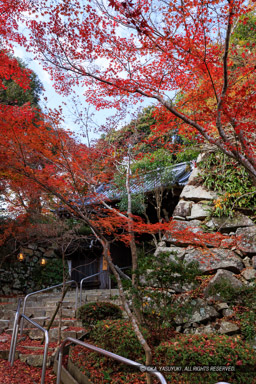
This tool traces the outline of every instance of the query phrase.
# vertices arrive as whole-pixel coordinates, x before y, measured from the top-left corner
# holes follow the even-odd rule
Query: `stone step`
[[[38,367],[42,367],[43,361],[43,352],[42,350],[42,354],[35,354],[31,353],[25,354],[19,353],[18,357],[20,361],[25,363],[29,365],[29,366]],[[48,353],[46,366],[49,367],[53,364],[54,358],[54,351],[51,351]]]
[[[61,326],[76,327],[82,327],[82,323],[81,321],[74,318],[75,319],[62,319],[61,324],[63,325]],[[59,319],[58,317],[53,321],[52,326],[54,327],[55,325],[55,327],[59,325]],[[46,328],[48,325],[48,321],[45,325]]]
[[[63,301],[62,304],[62,308],[74,308],[75,306],[75,301]],[[49,301],[45,303],[45,307],[48,308],[56,308],[56,307],[58,304],[58,302],[50,301]]]
[[[0,311],[12,310],[16,311],[17,309],[17,303],[3,303],[5,304],[0,303]]]
[[[0,328],[3,327],[8,326],[10,322],[10,321],[6,319],[1,319],[0,322]]]
[[[37,297],[29,298],[26,304],[26,308],[25,313],[28,317],[52,317],[53,314],[56,308],[57,303],[60,299],[60,295],[55,293],[48,293],[46,294],[41,294]],[[115,304],[120,305],[121,303],[119,298],[115,298],[118,296],[118,291],[119,290],[115,289],[110,290],[83,290],[83,297],[82,304],[90,302],[100,302],[98,301],[107,302],[111,302]],[[1,297],[0,308],[0,319],[4,320],[8,320],[13,322],[14,318],[17,308],[17,297],[11,297],[9,298]],[[64,317],[75,317],[75,291],[69,293],[65,298],[62,309]],[[78,297],[78,308],[80,305],[80,301]]]
[[[55,307],[30,307],[26,308],[25,313],[26,316],[33,319],[36,318],[42,318],[46,317],[51,318],[54,313],[56,309],[56,305]],[[1,321],[2,320],[6,320],[13,321],[16,313],[16,310],[7,310],[2,312],[0,316]],[[62,308],[62,316],[65,318],[75,317],[75,306],[71,306],[73,307],[66,307]]]
[[[1,315],[1,319],[4,320],[9,320],[13,321],[15,316],[16,311],[12,310],[8,310],[4,311]]]
[[[18,298],[24,299],[23,298],[23,296],[15,297],[11,297],[1,296],[0,299],[0,304],[3,303],[7,302],[10,303],[16,303],[18,302]]]
[[[55,293],[57,292],[50,292],[46,293],[41,293],[28,298],[26,306],[33,306],[35,302],[40,302],[44,301],[45,302],[50,301],[55,302],[60,300],[61,296],[61,292]],[[89,295],[94,294],[99,296],[103,295],[104,296],[112,296],[119,295],[118,290],[119,289],[103,290],[87,290],[83,289],[82,294],[85,295]],[[12,303],[17,305],[18,299],[19,298],[24,299],[24,296],[16,297],[9,297],[1,296],[0,299],[0,307],[2,303]],[[74,291],[73,291],[66,293],[64,301],[75,301],[76,296],[76,292]],[[79,292],[78,294],[78,299],[79,297]],[[34,303],[32,304],[29,303]]]
[[[81,321],[74,318],[73,319],[71,318],[67,319],[63,318],[61,323],[62,327],[65,327],[65,329],[72,327],[82,328],[82,323]],[[24,323],[24,327],[23,332],[25,335],[28,335],[30,331],[38,330],[38,331],[42,336],[42,331],[41,331],[34,327],[33,326],[32,324]],[[8,324],[9,328],[4,327],[4,332],[8,334],[12,334],[13,330],[13,323],[10,323]],[[52,325],[53,328],[57,328],[59,325],[59,320],[57,319],[55,319]],[[39,324],[42,325],[46,330],[48,325],[48,324],[47,320],[44,324]],[[36,318],[32,320],[34,320],[39,323],[36,319]]]
[[[33,317],[30,319],[34,321],[38,324],[42,326],[46,326],[45,325],[50,318],[48,317],[50,316],[42,316],[40,317]]]
[[[28,317],[41,317],[48,316],[48,314],[45,307],[27,307],[25,311],[25,315]],[[50,312],[49,309],[48,312]]]
[[[67,318],[68,317],[75,317],[76,315],[76,313],[75,308],[63,308],[62,311],[62,316]],[[53,314],[55,312],[47,309],[46,312],[46,316],[50,316],[50,318]]]
[[[69,326],[62,326],[61,329],[61,335],[62,339],[65,339],[66,337],[79,338],[85,333],[85,329],[77,330],[68,330]],[[31,340],[41,340],[43,335],[42,331],[38,329],[29,329],[31,330],[26,330],[26,332]],[[58,340],[59,332],[59,328],[57,327],[55,328],[51,328],[49,331],[49,338],[50,342],[53,342]]]

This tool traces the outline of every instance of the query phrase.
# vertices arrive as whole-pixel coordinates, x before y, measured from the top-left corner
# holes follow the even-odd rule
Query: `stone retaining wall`
[[[40,276],[41,269],[46,267],[40,265],[40,261],[44,258],[48,267],[50,262],[57,259],[57,246],[53,245],[47,248],[42,247],[36,244],[28,244],[28,246],[19,250],[24,256],[24,261],[19,261],[15,258],[7,261],[0,270],[0,295],[8,295],[29,293],[42,288],[42,284],[38,284],[38,280]],[[55,284],[54,278],[51,283]]]
[[[233,334],[241,331],[236,323],[232,308],[217,294],[213,297],[211,293],[213,288],[217,287],[219,283],[224,282],[235,289],[239,289],[244,286],[251,286],[255,284],[256,272],[256,226],[250,218],[241,213],[237,212],[233,218],[209,218],[209,212],[214,199],[218,198],[216,194],[206,190],[195,181],[198,175],[198,168],[194,168],[188,183],[182,191],[179,202],[175,209],[169,231],[158,246],[155,256],[162,252],[169,253],[172,260],[174,255],[188,263],[196,261],[202,273],[207,276],[212,276],[204,289],[202,297],[191,300],[186,293],[188,289],[184,286],[180,297],[184,296],[184,302],[190,300],[190,316],[178,317],[175,318],[177,332],[192,333],[198,334],[203,333]]]

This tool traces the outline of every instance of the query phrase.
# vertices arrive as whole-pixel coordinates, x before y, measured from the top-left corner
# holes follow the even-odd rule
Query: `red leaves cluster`
[[[134,1],[119,1],[111,0],[98,12],[91,3],[59,1],[55,5],[49,0],[42,0],[30,5],[28,9],[30,16],[25,22],[30,31],[30,40],[25,42],[26,48],[33,51],[54,79],[56,89],[64,94],[68,94],[72,86],[79,84],[85,87],[85,95],[89,103],[93,103],[97,109],[114,107],[118,108],[127,101],[135,103],[143,98],[151,98],[157,101],[167,113],[165,121],[158,127],[159,133],[164,130],[177,129],[186,135],[195,135],[217,145],[224,152],[240,161],[256,179],[255,140],[255,49],[238,49],[230,44],[230,36],[239,18],[251,10],[251,6],[240,0],[230,1],[201,2],[188,0],[171,2],[159,1],[157,7],[152,0]],[[242,59],[243,65],[234,65],[237,56]],[[175,92],[175,102],[169,102],[168,97]],[[11,13],[22,9],[16,5]],[[24,13],[20,12],[20,17],[24,20]],[[11,15],[8,22],[11,26]],[[24,3],[22,10],[28,5]]]
[[[31,384],[40,383],[41,377],[42,368],[29,366],[25,363],[23,363],[19,360],[15,360],[13,367],[11,367],[10,363],[3,359],[0,359],[0,383],[3,384]],[[17,345],[17,349],[19,352],[31,354],[32,349],[27,349],[24,347],[41,347],[41,350],[36,352],[36,351],[32,353],[38,353],[43,354],[43,349],[40,341],[31,341],[28,337],[24,340],[20,341]],[[9,351],[10,347],[11,335],[3,333],[0,337],[0,347],[1,351]],[[46,375],[45,384],[56,384],[56,376],[52,373],[52,368],[46,368]],[[51,348],[55,348],[57,343],[50,343],[49,346]]]
[[[15,361],[13,367],[10,366],[10,363],[5,360],[0,359],[0,384],[20,384],[22,383],[27,384],[31,384],[40,383],[41,379],[41,368],[28,366],[27,364],[22,362],[18,360]],[[56,384],[56,376],[52,373],[52,369],[47,368],[46,373],[45,384]]]
[[[224,248],[230,248],[236,245],[236,241],[235,237],[231,237],[220,233],[206,233],[202,231],[199,227],[189,227],[186,222],[184,226],[181,222],[175,220],[171,220],[173,221],[168,225],[167,235],[167,240],[170,235],[173,243],[174,241],[178,246],[179,244],[186,245],[184,244],[205,247],[212,247],[216,248],[220,247],[220,245]]]
[[[54,80],[56,89],[63,94],[68,94],[72,86],[84,85],[87,101],[93,103],[97,109],[114,107],[118,108],[132,96],[134,104],[143,98],[152,98],[162,105],[157,111],[157,121],[151,140],[166,134],[167,142],[159,142],[170,147],[167,133],[175,131],[200,140],[203,138],[219,146],[222,150],[242,163],[256,180],[255,135],[255,50],[242,50],[243,65],[234,66],[230,55],[229,30],[239,17],[249,10],[242,1],[207,1],[203,3],[196,1],[169,2],[159,1],[156,8],[152,0],[134,1],[109,1],[109,7],[99,12],[88,2],[61,0],[53,4],[50,0],[41,0],[37,2],[0,2],[0,32],[5,43],[18,41],[39,58]],[[50,118],[26,105],[20,108],[0,105],[0,161],[1,189],[13,204],[16,215],[27,213],[33,201],[40,199],[45,203],[43,209],[62,204],[72,213],[84,218],[85,202],[97,200],[95,190],[98,186],[111,180],[114,171],[112,154],[110,148],[91,148],[75,143],[69,134],[58,128],[60,115],[56,112]],[[11,79],[25,89],[29,86],[29,71],[20,69],[17,63],[7,55],[7,50],[2,50],[0,54],[0,79]],[[110,211],[97,216],[92,214],[90,218],[97,229],[102,230],[108,235],[121,227],[126,238],[127,219],[122,220],[116,212]],[[133,229],[141,233],[158,229],[135,220]],[[25,37],[18,33],[18,22],[25,22],[30,34]],[[167,101],[171,91],[176,93],[175,103]],[[127,31],[120,33],[120,25]],[[183,238],[191,235],[184,233]]]

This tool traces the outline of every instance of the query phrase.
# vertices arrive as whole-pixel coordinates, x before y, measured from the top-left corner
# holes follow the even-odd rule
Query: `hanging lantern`
[[[24,261],[25,257],[24,257],[23,253],[19,253],[17,257],[18,261]]]
[[[40,261],[40,265],[43,266],[47,265],[46,264],[46,259],[44,258],[43,257]]]

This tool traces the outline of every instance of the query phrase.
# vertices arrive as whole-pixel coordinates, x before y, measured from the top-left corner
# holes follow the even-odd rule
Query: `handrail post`
[[[10,346],[10,350],[9,354],[8,361],[11,362],[13,349],[14,338],[15,330],[17,327],[18,317],[20,313],[21,300],[20,298],[18,299],[17,312],[16,310],[13,326],[13,330],[11,342]]]
[[[75,282],[76,283],[76,287],[75,300],[75,316],[77,316],[78,302],[78,284],[79,283]]]
[[[41,326],[37,323],[29,318],[23,314],[19,314],[16,326],[14,332],[13,347],[12,352],[12,354],[10,349],[10,353],[11,355],[10,361],[12,367],[13,366],[17,342],[18,334],[19,327],[22,319],[23,318],[30,323],[43,332],[44,332],[45,342],[44,353],[43,358],[42,369],[41,380],[41,384],[44,384],[45,378],[45,374],[47,362],[47,357],[49,341],[49,336],[48,331]]]
[[[49,341],[49,336],[48,331],[44,329],[44,337],[45,343],[43,359],[42,369],[41,384],[44,384],[45,379],[45,375],[47,362],[47,357]]]
[[[104,272],[103,271],[99,272],[95,274],[88,276],[87,276],[80,280],[80,297],[79,302],[80,300],[80,307],[82,304],[82,286],[84,281],[90,278],[100,275],[100,274]],[[111,295],[111,278],[110,273],[108,277],[109,281],[109,289]],[[120,269],[125,268],[130,268],[128,267],[123,267]]]
[[[84,281],[90,278],[100,275],[102,272],[102,271],[95,274],[88,276],[87,276],[82,279],[81,278],[80,285],[80,307],[82,304],[82,286]]]
[[[30,295],[29,293],[28,295],[26,295],[24,299],[23,304],[22,314],[25,315],[26,304],[27,300]],[[24,323],[24,320],[22,316],[20,327],[20,335],[24,334],[23,333]]]
[[[63,346],[62,348],[63,343],[62,343],[59,350],[58,358],[57,375],[56,384],[60,384],[61,376],[62,359],[63,355]]]
[[[22,314],[25,315],[25,312],[27,300],[29,297],[38,293],[46,292],[46,291],[63,286],[64,283],[59,283],[61,284],[59,284],[46,288],[30,293],[25,296],[23,306],[23,310]],[[75,282],[76,286],[76,307],[77,309],[78,295],[78,285],[76,281],[75,280],[71,280],[66,282],[65,283],[66,285]],[[20,331],[21,336],[23,332],[23,327],[24,321],[22,316]]]
[[[83,342],[80,340],[69,337],[67,337],[61,344],[59,350],[58,362],[57,373],[57,377],[56,384],[60,384],[61,382],[61,370],[63,353],[65,344],[69,341],[73,343],[81,346],[98,353],[104,356],[109,357],[122,363],[139,368],[141,367],[141,364],[113,353],[100,348],[90,344]],[[148,372],[152,375],[155,376],[159,380],[161,384],[167,384],[167,383],[164,377],[160,372],[156,371],[152,372]]]
[[[20,314],[19,314],[17,323],[15,329],[13,331],[14,334],[13,339],[13,345],[11,354],[10,361],[11,366],[13,366],[14,362],[16,347],[17,343],[18,332],[19,326],[19,320],[22,315]]]
[[[80,303],[80,308],[82,304],[82,288],[83,278],[80,282],[80,293],[79,297],[80,295],[79,299]]]

